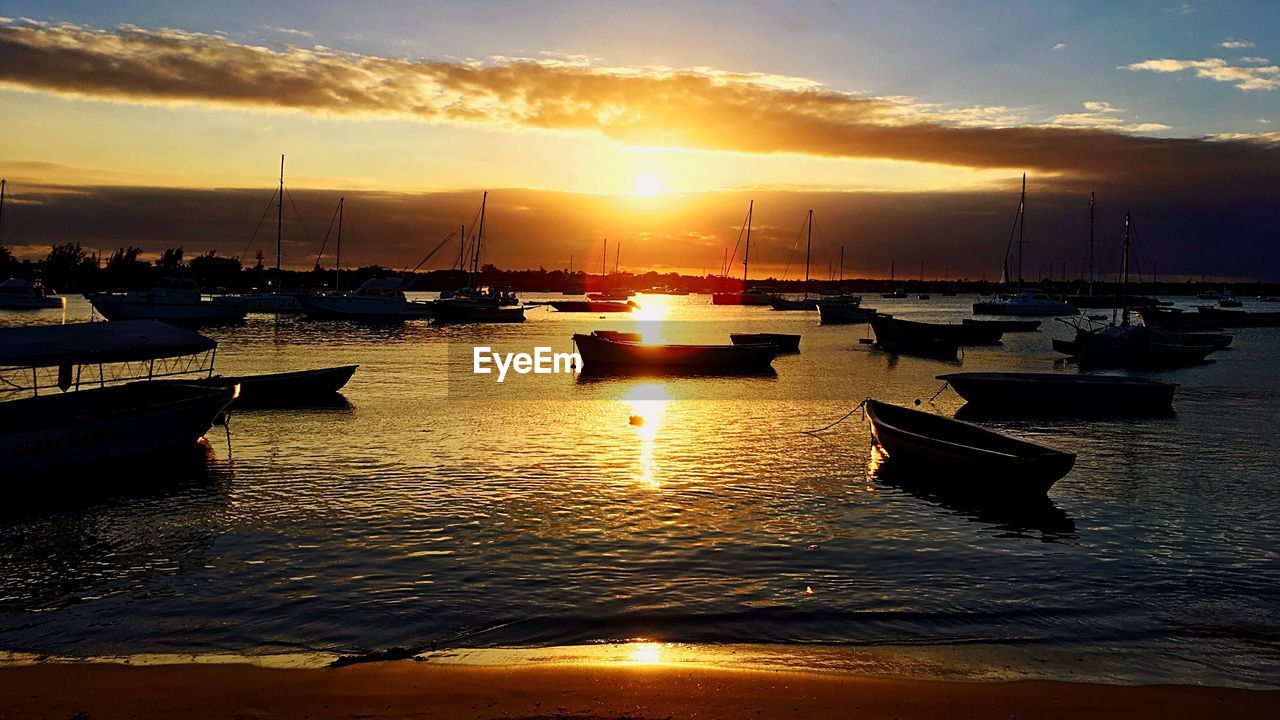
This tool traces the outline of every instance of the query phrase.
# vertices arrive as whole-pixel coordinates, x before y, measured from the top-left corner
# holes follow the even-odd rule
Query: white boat
[[[261,292],[240,295],[236,297],[244,306],[248,312],[267,313],[277,314],[302,312],[303,308],[296,293],[286,292]]]
[[[205,296],[191,280],[168,280],[161,286],[147,290],[137,290],[125,292],[93,293],[85,295],[96,310],[104,317],[110,320],[154,319],[180,323],[226,322],[243,320],[247,312],[245,306],[234,298],[219,296]]]
[[[17,396],[0,404],[0,481],[31,477],[49,479],[49,474],[83,468],[85,481],[100,482],[105,466],[157,453],[192,448],[236,396],[239,386],[209,387],[173,379],[207,378],[212,374],[216,343],[207,337],[150,319],[0,329],[0,399]]]
[[[1079,309],[1070,303],[1053,298],[1045,293],[1034,290],[1027,290],[1006,298],[990,298],[973,304],[974,315],[1002,315],[1032,317],[1072,316],[1080,313]]]
[[[398,319],[426,319],[433,315],[433,302],[411,301],[404,294],[405,281],[397,278],[372,278],[364,282],[354,291],[316,295],[298,295],[298,302],[309,317],[324,319],[371,319],[375,320]]]
[[[500,323],[523,322],[525,307],[514,293],[507,289],[495,287],[481,287],[480,261],[484,237],[487,196],[487,191],[483,195],[479,218],[479,226],[468,273],[468,285],[446,297],[442,297],[432,303],[434,321],[444,323],[462,323],[491,322]]]
[[[66,304],[65,298],[55,295],[41,284],[39,280],[19,278],[10,278],[0,284],[0,309],[13,310],[40,309],[58,309],[65,308]]]

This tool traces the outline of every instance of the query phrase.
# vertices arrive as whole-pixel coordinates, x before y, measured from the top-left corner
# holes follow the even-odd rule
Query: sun
[[[642,197],[653,197],[660,193],[664,190],[664,184],[661,178],[655,172],[644,172],[636,176],[633,191],[634,195]]]

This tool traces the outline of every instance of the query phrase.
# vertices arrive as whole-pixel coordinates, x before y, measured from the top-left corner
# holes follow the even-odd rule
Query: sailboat
[[[335,253],[335,292],[329,293],[297,296],[298,302],[308,317],[319,319],[374,320],[391,320],[424,319],[432,315],[431,303],[409,300],[404,293],[411,280],[399,278],[370,278],[352,291],[340,291],[340,255],[345,199],[340,197],[336,210],[337,230],[337,249]]]
[[[973,305],[974,314],[1052,317],[1059,316],[1079,315],[1079,308],[1069,303],[1055,299],[1043,292],[1033,289],[1022,289],[1022,264],[1024,252],[1025,238],[1026,176],[1024,172],[1022,179],[1022,187],[1019,204],[1014,223],[1018,248],[1018,259],[1016,292],[1012,296],[983,299]],[[1010,275],[1008,265],[1009,257],[1011,253],[1014,235],[1012,230],[1003,263],[1003,279],[1007,284]]]
[[[1178,334],[1164,332],[1130,322],[1130,310],[1120,299],[1125,297],[1128,289],[1129,269],[1132,240],[1132,223],[1130,214],[1126,212],[1124,243],[1122,257],[1122,277],[1116,307],[1120,307],[1120,321],[1116,321],[1114,311],[1112,322],[1099,328],[1091,328],[1079,323],[1075,324],[1076,334],[1073,341],[1054,341],[1055,349],[1076,358],[1083,365],[1118,367],[1178,367],[1199,363],[1218,348],[1210,344],[1186,344]]]
[[[274,290],[242,295],[238,297],[248,312],[281,313],[301,312],[303,308],[296,293],[280,291],[278,287]],[[277,279],[281,277],[282,269],[283,200],[285,191],[284,186],[284,175],[285,157],[282,153],[278,188],[276,194],[277,215],[276,260],[275,267]]]
[[[807,233],[804,290],[804,296],[800,299],[791,299],[776,295],[771,301],[772,309],[779,311],[817,311],[817,301],[809,297],[810,264],[812,236],[813,210],[809,209],[806,223]]]
[[[749,256],[754,200],[750,201],[745,224],[746,240],[743,264],[743,290],[734,292],[723,292],[713,293],[712,300],[714,305],[752,305],[757,306],[770,305],[775,294],[766,288],[747,288],[749,269]]]
[[[880,297],[887,299],[903,299],[907,297],[907,293],[902,289],[895,289],[888,293],[882,293]],[[896,260],[891,260],[891,271],[890,282],[891,286],[895,282],[896,270]]]
[[[11,310],[44,309],[60,309],[66,307],[66,300],[46,289],[38,279],[28,279],[12,277],[0,283],[0,309]],[[0,233],[3,229],[3,211],[7,180],[0,179]]]
[[[483,194],[477,236],[471,260],[467,286],[450,297],[443,297],[433,302],[434,320],[443,323],[497,322],[523,322],[525,307],[512,291],[496,287],[481,287],[480,282],[480,259],[483,245],[487,191]]]

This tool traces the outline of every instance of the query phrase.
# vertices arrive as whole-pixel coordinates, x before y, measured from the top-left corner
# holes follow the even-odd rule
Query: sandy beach
[[[41,664],[0,669],[0,719],[19,720],[30,718],[190,718],[194,720],[266,718],[574,718],[862,718],[1176,718],[1264,718],[1280,714],[1280,693],[1190,686],[1121,686],[1034,681],[988,683],[886,679],[839,674],[655,666],[651,667],[553,665],[543,666],[454,666],[400,661],[330,669],[271,669],[244,664],[135,666],[116,664]]]

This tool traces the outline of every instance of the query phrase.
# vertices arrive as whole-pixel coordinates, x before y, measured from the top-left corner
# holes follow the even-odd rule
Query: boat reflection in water
[[[1076,526],[1073,518],[1046,496],[1038,496],[1019,498],[967,494],[954,489],[949,491],[946,484],[908,472],[888,461],[888,456],[882,449],[872,444],[867,469],[868,479],[884,483],[905,493],[943,508],[954,514],[990,526],[1010,536],[1030,536],[1038,534],[1038,539],[1047,542],[1057,542],[1076,538]]]

